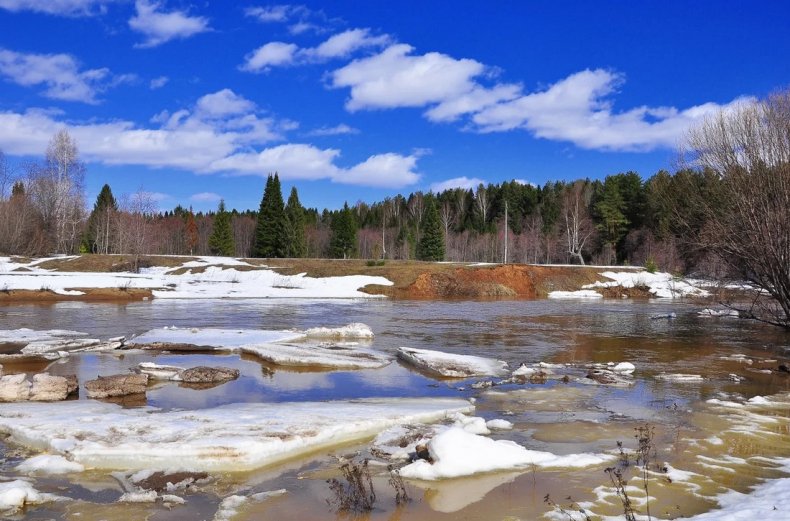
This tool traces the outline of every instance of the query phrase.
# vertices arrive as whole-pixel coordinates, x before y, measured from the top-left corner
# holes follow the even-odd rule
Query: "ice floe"
[[[65,402],[54,405],[37,403],[0,405],[0,432],[10,434],[9,440],[35,449],[68,456],[71,460],[88,468],[184,470],[205,471],[242,471],[254,469],[322,448],[371,437],[394,425],[436,422],[456,413],[473,411],[473,406],[467,400],[444,398],[407,399],[403,398],[372,398],[347,401],[235,404],[208,409],[164,412],[150,407],[126,409],[114,404],[90,401]]]
[[[288,492],[284,489],[257,493],[248,496],[236,495],[228,496],[221,501],[218,509],[212,521],[229,521],[240,514],[240,510],[246,506],[251,502],[259,502],[271,498],[281,496]]]
[[[651,273],[644,271],[607,271],[600,274],[611,281],[600,281],[590,284],[584,285],[583,289],[619,287],[627,288],[640,287],[647,287],[649,292],[659,298],[677,298],[691,296],[706,296],[710,294],[705,290],[693,285],[687,280],[679,279],[668,273],[661,272]]]
[[[77,472],[83,472],[84,466],[78,463],[68,460],[62,456],[58,455],[54,455],[42,454],[28,459],[17,465],[16,470],[22,473],[53,474],[63,474]]]
[[[374,336],[372,329],[364,323],[352,323],[347,325],[333,328],[321,327],[311,328],[304,331],[304,335],[310,338],[343,339],[372,339]]]
[[[544,468],[579,468],[601,464],[612,460],[614,456],[599,454],[574,454],[561,456],[548,452],[530,450],[510,440],[496,440],[470,433],[459,427],[452,427],[438,434],[427,444],[433,463],[423,460],[416,461],[402,468],[399,473],[405,478],[424,480],[433,480],[462,477],[479,473],[523,469],[533,465]]]
[[[696,374],[674,373],[661,373],[656,375],[656,378],[662,380],[683,383],[699,383],[704,381],[704,378],[700,375]]]
[[[25,480],[19,479],[7,482],[0,482],[0,513],[9,514],[13,514],[22,508],[27,505],[34,505],[63,500],[64,498],[52,494],[39,492],[31,483]]]
[[[739,317],[739,311],[732,309],[713,309],[707,308],[697,312],[698,316],[713,317]]]
[[[390,358],[376,351],[359,347],[350,343],[309,343],[306,332],[233,329],[189,328],[175,328],[171,327],[151,330],[130,340],[127,344],[131,346],[171,350],[186,349],[198,349],[235,351],[250,354],[273,364],[285,366],[312,366],[339,369],[362,369],[383,367],[391,362]],[[339,328],[320,328],[319,336],[326,338],[335,335],[345,335],[345,338],[371,337],[372,333],[369,327],[363,324],[356,323]],[[140,368],[141,372],[147,372],[145,368]],[[160,372],[155,368],[151,368],[156,372]]]
[[[503,361],[489,358],[467,355],[462,355],[438,351],[400,347],[397,351],[398,358],[428,373],[444,377],[461,378],[490,375],[495,376],[501,376],[507,373],[507,363]]]
[[[603,298],[603,295],[593,290],[578,290],[576,291],[553,291],[548,294],[548,298],[553,299],[599,299]]]

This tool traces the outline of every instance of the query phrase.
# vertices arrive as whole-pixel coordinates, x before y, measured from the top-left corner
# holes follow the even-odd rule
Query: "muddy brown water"
[[[240,379],[205,390],[171,383],[152,385],[145,399],[120,403],[129,407],[148,405],[164,408],[202,408],[237,402],[308,401],[372,397],[457,396],[475,399],[478,416],[511,420],[515,429],[491,434],[495,438],[513,440],[531,449],[556,453],[615,452],[619,440],[628,448],[636,447],[635,428],[651,425],[657,466],[694,473],[676,481],[658,469],[649,479],[651,515],[666,519],[692,515],[715,507],[712,497],[729,489],[744,491],[762,480],[783,476],[776,459],[790,457],[790,376],[771,370],[790,357],[790,334],[749,321],[696,316],[699,307],[689,303],[654,301],[506,301],[472,302],[227,300],[219,301],[157,301],[120,304],[67,302],[48,305],[0,306],[0,328],[73,329],[98,337],[129,336],[162,326],[288,329],[365,322],[377,333],[369,347],[391,353],[400,345],[506,359],[514,369],[520,362],[570,364],[554,372],[583,377],[585,364],[630,361],[637,367],[634,386],[622,389],[551,380],[541,384],[509,385],[477,390],[470,385],[482,379],[435,380],[396,362],[377,370],[345,371],[284,370],[250,357],[227,353],[163,353],[135,351],[76,355],[54,362],[46,369],[55,374],[78,374],[80,381],[125,371],[143,361],[185,366],[220,365],[240,369]],[[180,494],[187,502],[180,506],[115,503],[123,491],[118,480],[107,472],[89,471],[64,477],[33,477],[37,489],[67,497],[72,500],[29,508],[17,515],[18,519],[121,519],[178,520],[213,519],[222,497],[286,488],[288,494],[245,506],[234,519],[315,519],[354,518],[333,512],[326,500],[332,497],[325,480],[338,476],[337,456],[367,456],[368,442],[315,453],[254,472],[221,474]],[[377,500],[373,511],[358,518],[380,520],[468,519],[473,520],[536,519],[552,509],[543,500],[547,494],[567,510],[572,500],[603,516],[623,513],[603,466],[580,469],[529,469],[430,483],[406,482],[411,502],[396,506],[384,465],[372,465]],[[19,477],[13,468],[32,452],[1,441],[0,480]],[[775,403],[753,410],[708,402],[712,399],[741,402],[758,395],[772,397]],[[637,511],[646,512],[642,482],[630,469],[626,476]],[[705,378],[698,383],[660,379],[663,373],[697,374]],[[5,372],[42,371],[39,365],[5,363]],[[653,317],[676,312],[675,320]]]

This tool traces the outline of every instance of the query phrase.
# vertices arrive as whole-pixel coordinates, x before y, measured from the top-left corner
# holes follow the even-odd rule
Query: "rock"
[[[20,374],[13,374],[0,377],[0,402],[12,402],[25,401],[29,400],[31,383],[26,379],[26,375],[24,373]]]
[[[153,490],[157,492],[170,492],[181,489],[185,489],[197,482],[209,479],[207,472],[193,472],[183,471],[167,473],[167,472],[158,471],[143,479],[135,482],[136,485],[144,490]]]
[[[121,374],[102,377],[101,375],[97,379],[86,382],[85,386],[88,398],[102,398],[122,396],[145,393],[149,376],[146,374]]]
[[[181,381],[188,383],[208,383],[223,382],[238,379],[240,372],[236,369],[221,367],[215,367],[200,366],[187,369],[181,372],[180,377]]]
[[[415,453],[414,460],[420,459],[428,461],[429,463],[433,463],[433,460],[430,454],[427,444],[418,444],[415,448]]]
[[[780,364],[778,367],[778,371],[781,372],[786,373],[790,373],[790,367],[786,364]]]
[[[633,385],[633,379],[625,377],[624,375],[616,373],[616,372],[604,369],[593,369],[586,374],[586,379],[598,384],[613,386],[619,386],[623,387]]]
[[[78,383],[76,375],[62,376],[56,376],[44,373],[34,375],[29,398],[30,401],[60,401],[64,400],[72,393],[78,389]]]

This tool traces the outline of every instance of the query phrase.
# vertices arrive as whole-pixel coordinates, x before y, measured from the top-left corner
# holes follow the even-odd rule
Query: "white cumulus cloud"
[[[163,87],[169,82],[169,78],[166,76],[160,76],[149,81],[149,87],[152,91]]]
[[[184,39],[199,33],[210,31],[208,18],[197,16],[191,16],[183,11],[174,11],[166,12],[162,11],[162,3],[150,0],[135,0],[136,15],[129,20],[129,27],[147,37],[144,41],[136,46],[144,48],[154,47],[175,39]]]
[[[359,130],[350,126],[346,124],[340,124],[332,127],[324,127],[318,128],[307,133],[312,136],[331,136],[353,134],[358,134]]]
[[[432,183],[430,186],[430,190],[436,194],[449,190],[460,188],[465,189],[463,190],[476,189],[481,184],[486,184],[486,181],[478,178],[469,178],[465,176],[449,179],[440,182]]]
[[[98,95],[113,86],[137,80],[135,75],[112,75],[107,68],[90,69],[82,70],[78,61],[69,54],[42,54],[22,53],[0,48],[0,75],[10,81],[23,86],[34,86],[41,85],[45,87],[42,94],[47,97],[67,101],[77,101],[92,104],[98,103]]]

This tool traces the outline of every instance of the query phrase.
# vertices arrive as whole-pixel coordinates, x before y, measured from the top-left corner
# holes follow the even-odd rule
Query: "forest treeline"
[[[38,255],[57,253],[106,253],[197,255],[215,254],[242,257],[309,257],[535,263],[576,263],[650,265],[669,271],[710,273],[720,268],[709,254],[693,244],[687,225],[701,230],[707,223],[684,195],[689,182],[714,195],[720,178],[709,170],[661,171],[645,180],[636,172],[617,173],[602,180],[583,179],[571,182],[549,182],[540,186],[514,181],[447,190],[439,193],[412,192],[371,203],[351,202],[336,210],[302,207],[295,186],[285,202],[277,173],[268,176],[260,207],[256,210],[227,210],[221,201],[216,211],[202,213],[181,206],[162,212],[144,190],[116,198],[110,186],[105,184],[91,208],[86,208],[83,183],[85,171],[74,140],[63,130],[53,137],[43,160],[25,165],[21,174],[13,175],[0,154],[0,250],[3,254]]]

